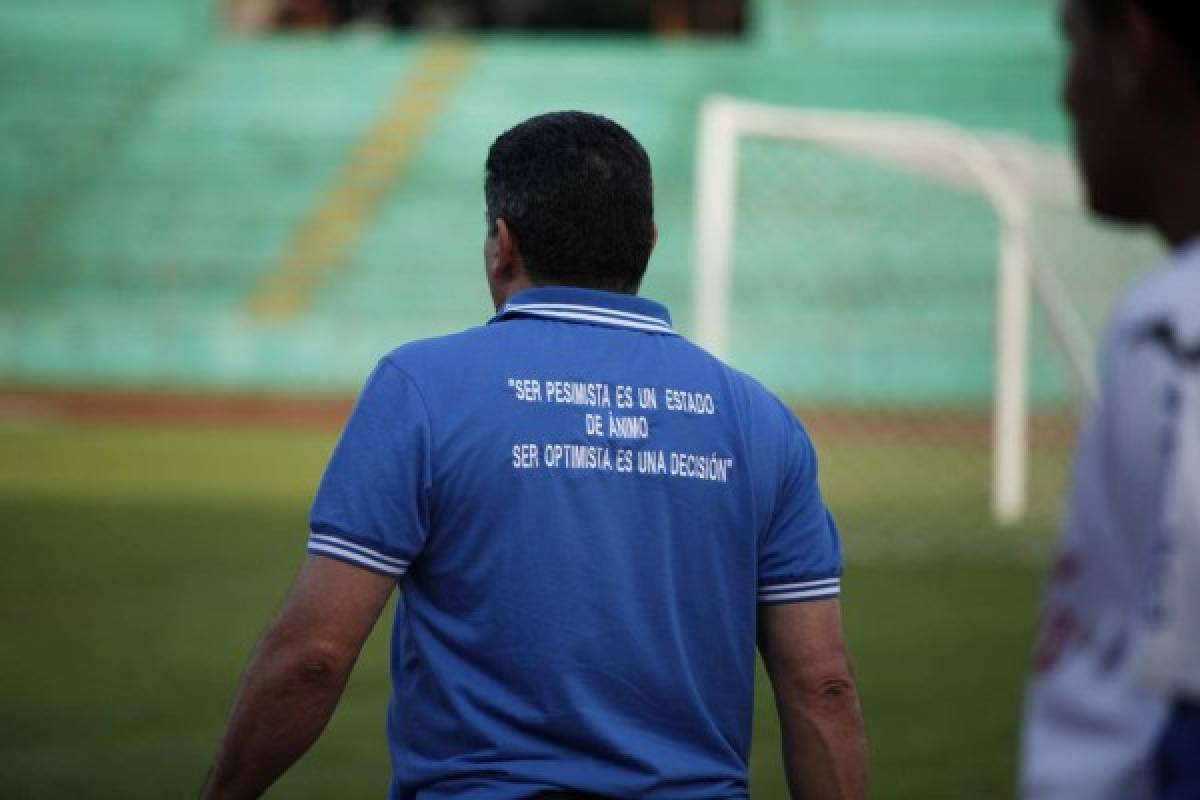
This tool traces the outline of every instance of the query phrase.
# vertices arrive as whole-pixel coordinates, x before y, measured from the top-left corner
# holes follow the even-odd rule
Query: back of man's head
[[[655,241],[652,176],[649,159],[640,144],[623,127],[599,115],[571,111],[539,115],[502,134],[493,144],[487,157],[485,187],[489,228],[494,232],[497,220],[503,218],[513,236],[530,279],[535,285],[563,285],[635,293],[642,279]]]

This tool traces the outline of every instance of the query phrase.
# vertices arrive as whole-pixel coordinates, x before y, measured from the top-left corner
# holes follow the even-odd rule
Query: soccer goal
[[[1021,522],[1029,509],[1030,453],[1046,430],[1060,456],[1068,450],[1077,411],[1095,391],[1094,356],[1103,322],[1121,286],[1158,256],[1149,238],[1100,228],[1086,219],[1072,162],[1064,150],[1010,134],[977,134],[934,119],[781,107],[717,97],[704,104],[699,129],[692,329],[701,345],[758,375],[813,418],[808,427],[829,436],[884,448],[893,441],[892,478],[864,477],[866,481],[898,483],[900,499],[919,504],[922,490],[906,483],[923,470],[940,470],[942,483],[964,497],[954,503],[984,502],[996,524]],[[920,437],[943,440],[947,448],[927,458],[911,446]],[[973,472],[963,461],[971,443],[988,463]],[[1046,495],[1061,495],[1063,468]],[[978,471],[983,489],[963,483]]]

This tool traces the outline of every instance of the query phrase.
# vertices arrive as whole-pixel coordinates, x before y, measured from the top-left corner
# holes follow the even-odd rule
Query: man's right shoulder
[[[450,334],[411,341],[395,348],[381,358],[380,363],[398,369],[412,378],[458,366],[462,368],[464,359],[486,358],[493,337],[489,335],[493,329],[486,326],[479,326]]]

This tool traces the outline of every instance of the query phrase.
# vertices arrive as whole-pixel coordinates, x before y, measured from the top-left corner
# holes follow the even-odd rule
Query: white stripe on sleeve
[[[314,533],[310,535],[307,549],[309,553],[334,557],[394,577],[400,577],[406,573],[409,565],[406,561],[385,554],[368,547],[326,534]]]
[[[766,585],[759,587],[758,598],[760,603],[768,603],[791,602],[803,600],[823,599],[834,598],[840,596],[840,578],[835,578],[811,581]]]

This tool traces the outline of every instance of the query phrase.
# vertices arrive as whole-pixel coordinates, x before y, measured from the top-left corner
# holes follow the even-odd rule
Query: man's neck
[[[1156,200],[1152,223],[1154,227],[1172,249],[1177,249],[1200,236],[1200,125],[1191,126],[1186,136],[1181,132],[1160,150],[1156,160],[1158,165],[1155,187]]]
[[[577,289],[591,291],[599,291],[636,297],[639,293],[638,289],[580,285],[563,283],[541,283],[527,282],[503,295],[501,306],[505,303],[514,295],[522,291],[529,289]]]

